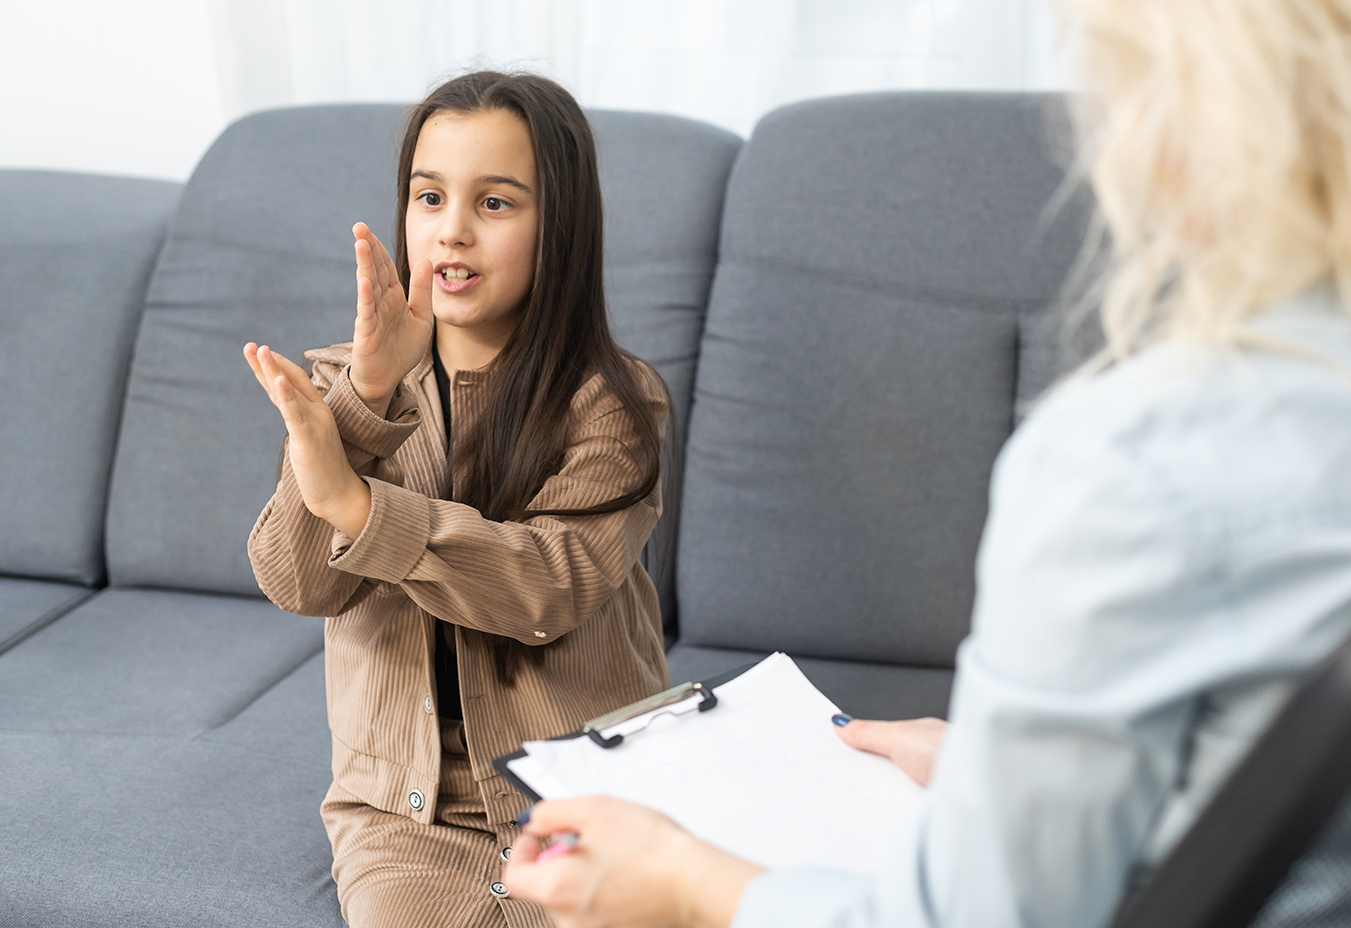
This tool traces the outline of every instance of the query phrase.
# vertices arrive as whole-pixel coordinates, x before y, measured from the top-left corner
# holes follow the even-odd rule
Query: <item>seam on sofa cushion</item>
[[[228,712],[218,721],[194,735],[189,739],[194,741],[225,726],[241,715],[266,695],[295,673],[315,656],[323,651],[323,643],[318,648],[308,653],[296,663],[281,673],[251,697],[233,710]]]
[[[99,591],[95,590],[89,590],[83,595],[69,602],[53,608],[29,625],[21,629],[0,643],[0,654],[3,654],[87,601]]]

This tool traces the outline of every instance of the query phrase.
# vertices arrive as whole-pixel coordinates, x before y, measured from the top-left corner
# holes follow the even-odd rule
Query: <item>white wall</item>
[[[293,104],[358,100],[414,100],[447,75],[471,66],[522,66],[550,74],[574,92],[585,106],[668,111],[711,121],[745,135],[762,113],[791,100],[853,91],[913,87],[1003,89],[1058,88],[1066,84],[1054,55],[1052,23],[1040,0],[0,0],[5,55],[0,56],[0,167],[34,167],[184,179],[215,136],[234,118],[257,109]]]
[[[226,121],[221,103],[206,6],[201,0],[0,0],[4,52],[0,59],[0,166],[63,169],[183,179]]]

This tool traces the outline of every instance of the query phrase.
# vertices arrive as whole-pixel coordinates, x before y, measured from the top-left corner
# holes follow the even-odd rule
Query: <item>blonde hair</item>
[[[1351,0],[1058,0],[1074,41],[1078,43],[1087,93],[1080,100],[1081,165],[1096,192],[1101,223],[1110,232],[1113,258],[1099,289],[1109,359],[1121,359],[1161,338],[1188,336],[1213,341],[1242,340],[1245,322],[1272,302],[1331,275],[1346,307],[1351,281]]]

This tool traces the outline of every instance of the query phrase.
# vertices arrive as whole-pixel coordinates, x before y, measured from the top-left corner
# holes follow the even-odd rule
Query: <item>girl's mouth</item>
[[[472,269],[462,264],[456,263],[438,267],[434,275],[440,288],[446,293],[461,293],[475,285],[481,279],[481,275]]]

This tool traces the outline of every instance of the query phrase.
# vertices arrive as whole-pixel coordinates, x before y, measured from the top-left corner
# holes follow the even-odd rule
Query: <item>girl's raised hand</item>
[[[357,289],[357,315],[354,330],[354,344],[350,377],[357,395],[377,414],[383,415],[399,382],[423,358],[434,330],[434,318],[431,306],[431,262],[422,259],[413,269],[408,298],[404,293],[395,265],[384,246],[364,223],[354,225]]]
[[[359,535],[369,515],[371,491],[349,465],[333,415],[323,398],[302,368],[266,347],[249,343],[244,348],[244,355],[256,377],[282,415],[289,437],[287,451],[302,499],[311,513],[353,538]]]

